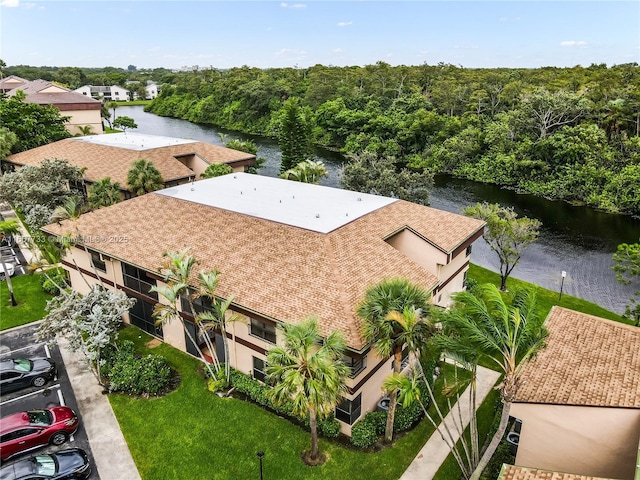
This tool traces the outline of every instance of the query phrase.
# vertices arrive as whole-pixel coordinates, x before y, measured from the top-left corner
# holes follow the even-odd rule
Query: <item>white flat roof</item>
[[[182,144],[195,143],[195,140],[191,140],[145,134],[123,132],[123,133],[96,135],[91,135],[72,138],[76,140],[94,144],[109,146],[131,150],[139,151]]]
[[[328,233],[360,217],[397,201],[396,199],[335,188],[309,184],[277,178],[245,173],[233,173],[222,176],[206,179],[157,191],[155,193],[222,209],[321,233]]]

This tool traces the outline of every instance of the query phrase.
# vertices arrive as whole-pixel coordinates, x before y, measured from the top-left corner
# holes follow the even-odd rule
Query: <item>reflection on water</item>
[[[618,215],[602,213],[587,207],[579,207],[498,188],[494,186],[439,175],[435,180],[431,193],[431,206],[458,214],[465,206],[484,201],[513,207],[519,215],[539,219],[543,224],[539,240],[523,252],[521,260],[512,275],[552,290],[559,290],[562,270],[567,272],[564,287],[565,293],[595,302],[610,310],[620,312],[638,286],[622,286],[617,283],[612,271],[612,254],[620,242],[634,243],[640,239],[640,220]],[[194,124],[183,120],[161,117],[147,113],[139,106],[117,108],[117,116],[130,116],[139,125],[135,132],[191,139],[222,145],[221,132],[227,141],[232,138],[251,139],[258,145],[258,156],[267,159],[259,174],[270,176],[278,176],[281,157],[277,142],[261,137],[246,135],[214,127]],[[324,161],[330,176],[320,181],[323,185],[339,187],[343,159],[339,154],[318,149],[315,159]],[[498,272],[499,266],[496,256],[484,241],[478,241],[473,251],[472,262]]]

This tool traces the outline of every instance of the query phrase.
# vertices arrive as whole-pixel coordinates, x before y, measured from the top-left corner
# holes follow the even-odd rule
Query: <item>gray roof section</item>
[[[93,144],[128,149],[128,150],[141,151],[177,145],[192,143],[196,143],[195,140],[182,139],[170,137],[133,133],[122,132],[124,133],[118,133],[106,135],[93,135],[73,138],[75,140]]]
[[[321,233],[328,233],[349,223],[356,219],[397,201],[396,199],[340,189],[245,173],[232,173],[227,175],[176,186],[155,192],[155,193],[197,203]]]

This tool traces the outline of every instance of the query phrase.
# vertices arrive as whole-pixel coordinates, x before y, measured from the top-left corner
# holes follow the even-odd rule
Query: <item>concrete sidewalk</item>
[[[58,343],[80,412],[83,427],[87,434],[95,464],[100,480],[137,480],[141,479],[107,397],[91,372],[82,353],[73,353],[68,350],[66,340],[60,339]]]
[[[450,449],[436,430],[431,436],[399,480],[431,480],[450,453]],[[478,366],[477,377],[476,410],[494,387],[501,374],[492,370]],[[471,387],[467,387],[461,398],[460,408],[464,429],[470,423],[470,417],[469,400],[471,392]],[[459,437],[454,422],[460,423],[457,404],[454,404],[449,414],[445,416],[444,422],[449,428],[457,442]],[[438,428],[446,437],[447,433],[442,424]]]

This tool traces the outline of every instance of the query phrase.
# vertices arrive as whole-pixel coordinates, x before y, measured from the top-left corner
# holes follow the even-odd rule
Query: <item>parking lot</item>
[[[86,451],[94,468],[95,465],[86,433],[83,426],[83,422],[58,346],[48,346],[35,340],[35,331],[38,325],[30,324],[25,326],[0,334],[0,358],[6,358],[12,356],[26,357],[39,356],[49,357],[56,362],[58,373],[57,377],[42,388],[32,387],[0,395],[0,411],[2,417],[18,412],[61,405],[65,405],[73,409],[78,415],[80,419],[80,425],[76,433],[70,437],[68,441],[59,447],[47,446],[14,458],[23,458],[33,454],[51,452],[58,450],[77,447]],[[100,479],[95,467],[90,479]]]

